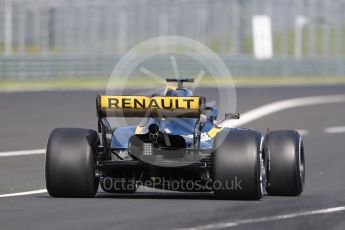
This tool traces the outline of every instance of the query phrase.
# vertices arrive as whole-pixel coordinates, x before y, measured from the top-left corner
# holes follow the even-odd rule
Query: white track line
[[[16,151],[0,152],[0,157],[4,157],[17,156],[30,155],[45,154],[46,152],[46,150],[44,149],[36,149],[32,150],[28,150]]]
[[[260,118],[286,109],[297,107],[307,106],[312,105],[332,103],[338,103],[345,102],[345,95],[326,95],[324,96],[318,96],[298,98],[284,100],[271,103],[254,109],[247,112],[242,115],[240,120],[233,120],[229,121],[229,120],[219,123],[219,126],[226,127],[237,127],[241,125],[245,124]],[[19,156],[23,155],[44,154],[46,149],[40,149],[38,150],[33,150],[9,152],[4,152],[0,153],[0,157],[3,156]],[[43,190],[35,190],[31,191],[25,192],[24,191],[24,195],[40,193],[44,193]],[[6,194],[0,195],[0,197],[17,196],[16,194],[23,194],[23,193],[14,193],[10,194]]]
[[[324,132],[325,130],[325,133],[333,134],[331,133],[345,133],[345,126],[337,126],[335,127],[329,127],[325,128]]]
[[[264,105],[249,111],[245,113],[241,116],[240,120],[226,120],[218,124],[219,126],[224,127],[237,127],[242,125],[253,121],[268,115],[288,109],[293,108],[307,106],[322,104],[335,103],[341,103],[345,102],[345,94],[339,95],[333,95],[315,96],[289,99],[275,102]]]
[[[207,225],[199,226],[188,228],[183,228],[183,230],[202,230],[219,229],[235,227],[241,225],[248,224],[252,224],[265,222],[281,220],[296,218],[306,216],[307,216],[332,213],[337,212],[341,212],[345,211],[345,206],[341,206],[339,207],[335,207],[323,209],[314,210],[287,214],[277,215],[265,217],[257,218],[244,219],[235,221],[231,221],[222,223],[211,224]]]
[[[48,191],[45,189],[38,189],[40,190],[35,190],[24,192],[15,193],[5,194],[1,194],[0,197],[1,198],[7,197],[22,196],[36,194],[46,193]]]
[[[305,136],[309,134],[309,131],[305,129],[296,129],[296,130],[301,136]]]
[[[16,151],[4,152],[0,152],[0,157],[20,156],[30,155],[45,154],[47,150],[43,149],[36,149],[34,150],[28,150]],[[9,197],[22,196],[36,194],[45,193],[48,191],[45,189],[38,189],[40,190],[35,190],[24,192],[14,193],[4,194],[0,194],[0,198]]]

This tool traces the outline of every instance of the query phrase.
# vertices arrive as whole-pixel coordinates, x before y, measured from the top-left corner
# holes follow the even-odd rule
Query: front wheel
[[[272,131],[267,134],[265,138],[265,142],[264,155],[267,172],[267,183],[266,190],[269,195],[279,195],[296,196],[301,194],[304,188],[305,173],[304,147],[302,138],[298,132],[293,130],[279,130],[277,131]]]

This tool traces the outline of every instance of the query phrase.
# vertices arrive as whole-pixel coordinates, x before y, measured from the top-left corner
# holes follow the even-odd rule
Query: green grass
[[[26,90],[61,89],[71,89],[94,88],[98,88],[100,89],[106,87],[106,80],[100,79],[70,79],[48,80],[38,80],[0,80],[0,90]]]
[[[272,76],[263,77],[257,76],[253,76],[255,77],[235,77],[234,80],[236,85],[271,85],[318,85],[341,84],[345,84],[345,76],[276,76],[278,77]]]
[[[0,91],[25,90],[39,90],[62,89],[105,89],[107,86],[107,79],[99,78],[92,79],[88,77],[89,78],[70,79],[48,80],[0,80]],[[317,85],[340,84],[345,84],[345,76],[292,76],[282,77],[284,76],[238,76],[233,78],[236,86],[260,86],[283,85],[308,85],[313,84]],[[162,87],[165,85],[156,82],[150,81],[145,77],[133,78],[130,82],[125,82],[125,80],[118,80],[109,86],[116,88],[123,83],[125,87],[145,88]],[[212,78],[204,77],[199,86],[214,86],[215,82]],[[231,84],[231,80],[225,80],[221,84],[225,86]]]
[[[340,34],[345,34],[345,22],[338,26],[332,25],[325,31],[325,25],[317,24],[314,28],[314,36],[315,44],[312,48],[316,57],[319,57],[323,55],[323,46],[324,32],[329,33],[329,40],[327,46],[329,46],[329,56],[339,55],[343,57],[345,56],[345,45],[337,48],[336,35],[336,31],[339,30]],[[278,56],[285,55],[284,50],[289,57],[294,55],[295,37],[295,30],[293,26],[288,27],[283,30],[275,29],[272,31],[273,41],[273,48],[274,56]],[[216,34],[205,43],[216,53],[231,53],[231,44],[233,44],[232,38],[232,34],[228,33],[224,33],[220,34]],[[56,54],[63,53],[63,50],[59,50],[54,47],[47,47],[47,51],[35,44],[26,44],[23,50],[20,51],[19,44],[14,42],[12,45],[12,49],[13,53],[23,52],[27,54],[39,54],[45,51],[49,54]],[[302,36],[302,56],[307,56],[312,55],[309,45],[309,24],[307,24],[303,27]],[[241,53],[248,54],[253,54],[253,40],[251,34],[246,34],[241,42],[242,42],[242,47],[240,47]],[[0,41],[0,53],[3,53],[5,49],[4,42]],[[176,46],[176,50],[181,52],[185,50],[184,46]],[[339,43],[345,44],[345,40],[345,36],[341,36]],[[108,48],[106,46],[98,48],[101,51]],[[287,45],[283,43],[287,41]],[[286,45],[286,50],[283,49]],[[142,52],[146,52],[144,49]]]

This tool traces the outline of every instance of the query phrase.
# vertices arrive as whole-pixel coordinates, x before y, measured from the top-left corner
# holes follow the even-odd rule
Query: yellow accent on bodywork
[[[143,104],[144,103],[149,104],[151,98],[146,96],[110,96],[102,95],[101,98],[101,109],[116,108],[135,108],[135,100],[138,102],[137,105]],[[116,100],[116,105],[111,104],[111,100]]]
[[[101,96],[101,109],[149,109],[153,108],[160,109],[168,109],[172,110],[177,109],[190,109],[195,110],[199,109],[200,105],[200,97],[193,96],[187,97],[161,96],[156,96],[151,98],[144,96]]]
[[[142,129],[143,131],[144,126],[137,126],[135,132],[135,134],[142,134]]]
[[[209,137],[214,138],[217,134],[219,132],[224,128],[218,128],[214,127],[208,132],[208,136],[211,136]]]

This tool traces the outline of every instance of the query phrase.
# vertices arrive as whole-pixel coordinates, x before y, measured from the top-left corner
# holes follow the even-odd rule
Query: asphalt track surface
[[[289,109],[269,115],[244,125],[244,126],[265,132],[266,128],[275,129],[298,129],[303,131],[306,155],[306,188],[300,197],[277,197],[265,196],[261,201],[232,201],[216,200],[210,193],[185,193],[156,190],[141,191],[132,195],[110,195],[100,191],[95,199],[57,199],[49,197],[47,193],[0,198],[0,229],[169,229],[198,227],[208,225],[211,229],[222,223],[221,227],[232,227],[239,229],[345,229],[345,211],[341,211],[310,215],[298,215],[292,218],[275,218],[261,221],[258,218],[300,213],[316,210],[345,206],[345,132],[334,133],[326,131],[328,127],[345,126],[345,103],[330,103]],[[47,138],[51,130],[56,127],[75,127],[96,128],[95,101],[96,91],[67,91],[65,92],[36,92],[0,93],[0,152],[9,151],[45,148]],[[41,189],[45,187],[44,174],[44,154],[38,155],[0,157],[0,194],[6,194]],[[345,86],[304,86],[302,87],[276,87],[242,88],[237,89],[238,112],[243,112],[271,102],[285,99],[321,95],[345,94]],[[211,93],[209,89],[202,89],[205,96]]]

